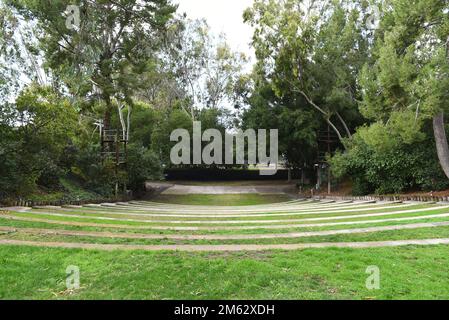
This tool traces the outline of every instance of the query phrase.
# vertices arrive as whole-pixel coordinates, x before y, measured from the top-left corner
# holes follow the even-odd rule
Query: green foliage
[[[187,113],[182,110],[178,109],[168,113],[162,114],[158,119],[157,126],[153,130],[151,137],[151,148],[159,157],[162,163],[166,165],[170,164],[170,152],[171,148],[174,143],[170,142],[170,136],[171,132],[175,129],[186,129],[192,132],[192,122],[190,117]]]
[[[115,164],[110,161],[102,161],[100,154],[100,147],[98,144],[90,143],[84,146],[74,145],[66,148],[65,157],[61,161],[61,165],[64,165],[69,173],[69,176],[78,181],[81,186],[105,197],[107,197],[113,194],[113,187],[116,179],[115,176]]]
[[[153,133],[162,121],[161,118],[163,115],[163,111],[152,107],[150,105],[140,102],[133,104],[133,107],[131,117],[131,126],[130,137],[131,141],[138,141],[146,148],[150,147],[153,137]]]
[[[353,142],[349,144],[349,151],[344,154],[337,154],[331,161],[334,173],[340,177],[345,174],[351,177],[355,184],[354,193],[365,194],[370,192],[383,193],[392,193],[415,189],[433,190],[448,187],[448,182],[439,166],[429,119],[439,112],[447,110],[447,94],[449,87],[449,72],[445,46],[449,29],[448,4],[442,1],[420,1],[391,0],[389,9],[385,8],[373,51],[373,59],[365,65],[360,74],[360,84],[364,90],[359,109],[363,115],[374,122],[359,129]]]
[[[376,123],[368,127],[359,128],[357,133],[349,144],[349,151],[337,154],[329,160],[331,164],[333,175],[339,178],[347,176],[353,180],[353,194],[358,195],[365,195],[371,193],[381,194],[398,193],[410,190],[438,190],[449,186],[448,182],[439,166],[435,152],[428,152],[433,149],[434,140],[420,136],[420,139],[410,141],[408,136],[402,137],[401,127],[394,124],[384,125],[380,123]]]
[[[244,64],[248,61],[244,53],[234,52],[228,44],[224,35],[214,36],[205,20],[193,20],[186,19],[178,21],[171,33],[171,39],[168,58],[165,62],[165,68],[170,70],[170,73],[175,75],[182,91],[185,104],[180,105],[195,119],[197,110],[207,108],[215,109],[222,108],[228,103],[232,103],[234,87],[239,80]]]
[[[288,160],[289,164],[295,167],[302,167],[306,163],[311,165],[314,160],[316,154],[317,140],[317,133],[322,123],[312,110],[304,110],[298,103],[292,104],[287,98],[278,102],[270,86],[266,84],[257,89],[249,99],[250,108],[244,111],[242,117],[242,126],[246,129],[250,128],[257,129],[279,129],[279,153],[283,155]],[[272,103],[269,101],[277,101]]]
[[[120,0],[112,2],[104,1],[70,1],[8,0],[7,4],[26,18],[36,22],[37,37],[45,59],[46,65],[70,93],[81,100],[94,96],[102,100],[104,107],[103,113],[105,122],[105,127],[109,129],[109,123],[113,107],[111,100],[115,99],[132,104],[133,96],[145,83],[141,81],[140,76],[151,70],[151,65],[147,63],[156,53],[163,43],[163,37],[176,8],[167,0]],[[67,28],[67,6],[76,4],[80,9],[80,25]]]
[[[152,151],[142,146],[136,145],[130,145],[128,152],[127,174],[128,180],[128,184],[131,189],[135,191],[140,191],[144,190],[144,186],[146,181],[153,180],[158,180],[162,179],[163,175],[162,168],[160,165],[160,161],[157,155]]]
[[[364,34],[365,28],[358,20],[366,18],[362,6],[352,5],[347,1],[315,1],[310,7],[301,1],[292,0],[280,2],[260,0],[244,13],[245,20],[255,28],[253,42],[258,60],[253,75],[254,88],[246,102],[251,108],[243,117],[243,126],[250,126],[256,123],[270,127],[280,128],[281,152],[291,165],[297,167],[312,166],[317,160],[319,131],[324,131],[331,124],[332,135],[336,134],[341,143],[344,137],[350,138],[357,125],[361,123],[357,100],[361,98],[357,79],[358,73],[369,58],[369,38]]]
[[[205,21],[174,17],[176,7],[168,0],[67,1],[6,0],[0,7],[0,198],[26,196],[40,189],[58,193],[66,188],[60,182],[67,178],[101,196],[112,195],[117,181],[139,191],[146,179],[160,179],[162,169],[170,167],[171,131],[182,128],[192,132],[192,120],[202,121],[203,129],[216,128],[222,133],[230,129],[279,129],[279,152],[290,167],[310,168],[322,158],[321,135],[330,128],[339,142],[331,147],[331,152],[344,148],[347,152],[328,158],[337,177],[349,176],[354,182],[356,194],[394,192],[412,189],[438,189],[447,185],[436,158],[430,120],[437,113],[448,111],[449,71],[447,52],[449,25],[447,0],[375,0],[368,3],[378,5],[382,12],[379,30],[369,30],[365,21],[371,14],[366,0],[312,1],[308,7],[305,1],[289,0],[283,1],[257,0],[244,14],[245,21],[254,27],[253,45],[258,60],[251,74],[241,75],[246,56],[233,51],[222,36],[213,37]],[[101,118],[105,128],[121,129],[124,118],[120,118],[117,109],[130,112],[129,166],[117,168],[113,160],[102,160],[98,128],[93,124]],[[67,28],[65,11],[68,4],[79,4],[81,11],[80,28]],[[229,102],[235,105],[235,111],[223,109]]]
[[[21,196],[31,192],[36,189],[38,179],[44,185],[48,186],[54,183],[60,173],[58,166],[58,160],[61,155],[68,140],[73,136],[76,123],[76,110],[69,104],[67,100],[61,97],[50,88],[33,85],[20,93],[15,106],[3,106],[4,113],[2,113],[1,120],[2,135],[0,152],[1,170],[0,188],[4,197],[10,194]]]
[[[97,199],[102,198],[102,195],[94,192],[90,191],[83,187],[84,186],[75,180],[67,178],[62,178],[64,179],[60,179],[60,183],[64,191],[65,191],[64,198],[68,200],[85,201],[93,200]]]

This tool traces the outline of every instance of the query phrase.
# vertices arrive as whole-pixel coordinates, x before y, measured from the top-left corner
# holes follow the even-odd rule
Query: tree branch
[[[340,141],[342,142],[343,140],[343,138],[340,132],[336,126],[329,120],[331,119],[326,118],[326,122],[331,126],[337,135]],[[346,149],[345,145],[343,143],[343,145],[345,148]]]
[[[346,132],[346,133],[350,139],[352,139],[352,135],[349,129],[349,128],[344,120],[341,116],[339,112],[336,112],[336,114],[338,118],[342,124]]]
[[[298,89],[294,89],[294,91],[301,94],[307,101],[310,104],[321,113],[326,116],[328,117],[330,115],[326,112],[312,101],[307,94],[303,91]]]
[[[310,104],[317,110],[325,116],[326,120],[326,122],[330,125],[337,135],[341,143],[342,142],[343,142],[343,137],[338,129],[332,122],[330,119],[330,115],[312,101],[307,94],[303,91],[298,89],[294,89],[294,90],[304,96],[304,97],[307,101]],[[345,148],[346,149],[345,145],[343,144],[343,145]],[[348,136],[351,137],[351,135]]]

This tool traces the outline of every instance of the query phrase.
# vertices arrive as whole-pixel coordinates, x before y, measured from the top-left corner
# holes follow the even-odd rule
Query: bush
[[[145,186],[145,182],[149,180],[157,180],[162,179],[163,176],[160,161],[156,154],[150,150],[140,145],[131,144],[128,149],[128,161],[127,165],[128,179],[128,184],[129,188],[135,192],[139,192],[144,190]]]
[[[329,159],[334,176],[338,178],[345,176],[350,177],[353,183],[353,195],[364,195],[372,193],[383,194],[398,193],[411,190],[421,190],[425,191],[440,190],[449,187],[449,182],[439,165],[433,140],[429,138],[423,139],[414,143],[407,143],[395,136],[394,132],[390,131],[380,139],[375,131],[379,131],[379,126],[361,128],[349,145],[348,151],[344,153],[337,153],[333,158]],[[386,139],[390,140],[382,143]]]

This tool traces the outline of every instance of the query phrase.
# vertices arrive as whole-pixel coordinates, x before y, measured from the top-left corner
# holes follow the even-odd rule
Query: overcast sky
[[[242,16],[245,9],[251,6],[254,0],[174,0],[179,6],[179,13],[186,13],[189,18],[193,19],[202,18],[206,19],[213,32],[218,34],[222,32],[226,34],[228,42],[235,51],[243,52],[249,56],[254,63],[254,53],[249,44],[252,37],[252,28],[244,23]]]

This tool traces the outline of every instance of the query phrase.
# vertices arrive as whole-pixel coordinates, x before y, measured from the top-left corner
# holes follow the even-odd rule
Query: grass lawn
[[[104,214],[96,215],[93,213],[81,213],[72,214],[65,212],[60,216],[54,215],[45,212],[39,213],[14,213],[13,215],[18,217],[27,218],[49,219],[55,221],[92,222],[92,223],[113,224],[136,226],[144,226],[153,227],[157,226],[174,227],[178,226],[209,227],[223,227],[244,226],[257,226],[262,229],[264,225],[288,225],[292,224],[297,225],[315,223],[320,223],[356,222],[362,220],[366,221],[373,220],[386,219],[422,217],[447,213],[448,209],[437,209],[429,211],[397,214],[393,212],[389,213],[392,209],[385,209],[384,213],[373,213],[376,214],[382,214],[382,216],[368,216],[368,213],[359,215],[351,214],[341,216],[344,212],[338,216],[334,214],[326,215],[301,216],[288,219],[287,218],[276,220],[281,222],[271,223],[270,219],[264,218],[259,219],[249,218],[226,221],[217,220],[218,223],[211,224],[208,220],[197,218],[192,221],[175,218],[177,221],[182,222],[182,225],[177,223],[173,224],[169,218],[153,220],[150,217],[139,219],[139,217],[117,216]],[[247,221],[263,221],[258,223],[246,222]],[[314,219],[326,219],[324,220],[312,220]],[[198,220],[201,224],[194,222]]]
[[[446,299],[449,295],[449,251],[447,246],[365,249],[318,249],[290,252],[274,252],[218,254],[160,253],[138,252],[108,252],[17,247],[0,247],[0,298],[5,299],[394,299]],[[68,293],[65,288],[65,270],[70,264],[80,267],[81,290]],[[378,265],[381,273],[381,290],[368,290],[365,286],[367,266]]]
[[[54,235],[31,234],[18,232],[4,236],[0,233],[0,240],[4,237],[13,240],[38,241],[41,242],[68,242],[83,243],[116,244],[157,245],[189,245],[193,244],[198,245],[257,244],[289,244],[306,243],[339,242],[354,242],[383,241],[428,239],[447,238],[449,234],[449,226],[425,228],[419,228],[408,230],[381,231],[372,233],[361,233],[338,235],[316,236],[289,238],[252,239],[228,240],[183,240],[161,239],[143,239],[121,238],[110,238],[100,237],[78,236]]]
[[[252,180],[254,181],[249,180],[245,181],[173,181],[171,182],[179,185],[198,186],[226,186],[224,187],[233,186],[257,186],[278,185],[282,186],[289,185],[295,185],[296,181],[293,181],[289,183],[285,180]]]
[[[210,234],[222,234],[226,235],[241,234],[262,234],[275,232],[277,234],[296,232],[320,231],[359,228],[363,228],[375,226],[382,226],[403,225],[413,223],[426,223],[445,222],[449,219],[447,218],[431,218],[416,220],[410,220],[387,222],[380,222],[369,224],[340,225],[338,226],[312,227],[300,227],[280,229],[274,231],[270,229],[264,229],[262,225],[259,229],[239,230],[221,230],[217,231],[211,230],[184,231],[162,230],[140,229],[133,229],[132,227],[124,229],[109,227],[81,226],[71,225],[63,225],[55,223],[51,223],[27,221],[5,220],[0,220],[1,226],[21,228],[32,228],[51,229],[62,230],[85,231],[122,232],[122,233],[157,234],[163,235],[180,234],[191,234],[195,235]]]
[[[210,194],[211,195],[203,194],[190,194],[186,195],[160,195],[150,200],[152,201],[172,204],[193,205],[224,206],[237,206],[256,205],[278,203],[288,201],[292,199],[288,195],[280,194],[268,194],[264,195],[260,194],[222,194],[218,195]]]
[[[14,246],[3,244],[0,248],[0,299],[445,299],[449,297],[449,246],[413,246],[357,249],[345,248],[322,248],[288,251],[247,251],[220,253],[128,251],[110,251]],[[3,229],[0,233],[0,240],[97,244],[148,245],[206,245],[283,244],[381,241],[449,238],[449,226],[421,226],[411,229],[362,232],[352,234],[314,235],[261,239],[168,239],[164,236],[153,239],[132,239],[132,233],[160,235],[229,235],[261,234],[348,229],[360,227],[391,226],[428,222],[448,222],[449,209],[430,204],[418,204],[409,206],[377,204],[368,205],[354,204],[343,205],[343,209],[334,208],[331,203],[318,203],[327,213],[310,208],[310,203],[290,203],[291,211],[299,210],[297,215],[278,216],[269,213],[275,203],[289,201],[290,197],[279,195],[233,194],[229,195],[208,195],[160,196],[154,200],[167,204],[168,212],[185,209],[169,204],[202,205],[213,214],[219,210],[212,205],[230,206],[222,211],[238,213],[236,206],[268,205],[250,209],[269,216],[241,217],[158,217],[144,216],[132,206],[109,208],[85,208],[68,210],[46,209],[0,214],[0,227],[15,227],[16,230]],[[126,237],[86,234],[46,234],[36,230],[21,230],[21,228],[36,228],[87,231],[112,231]],[[66,269],[70,266],[79,266],[81,289],[73,291],[66,291]],[[369,275],[365,272],[370,265],[380,268],[380,290],[368,290],[365,285]],[[147,229],[153,226],[173,225],[182,227],[199,225],[197,221],[209,221],[197,230],[175,230]],[[229,226],[258,226],[254,229],[211,229],[221,225],[209,223],[217,220]],[[275,225],[293,224],[283,229],[269,229],[273,224],[269,219],[280,219]],[[142,209],[151,211],[155,204],[141,202]],[[161,220],[157,223],[140,221],[139,218]],[[8,219],[9,215],[26,220],[20,221]],[[100,220],[104,217],[119,220]],[[299,218],[314,220],[294,221]],[[368,216],[375,213],[383,214],[378,216]],[[342,225],[341,222],[356,223]],[[70,217],[73,213],[80,217]],[[172,220],[180,220],[177,225]],[[53,216],[59,212],[62,216]],[[257,220],[250,223],[245,220]]]

